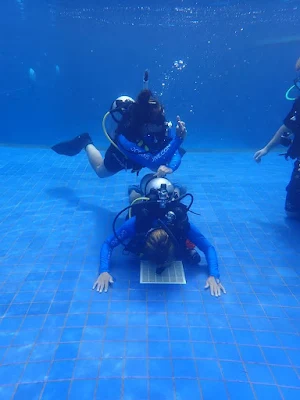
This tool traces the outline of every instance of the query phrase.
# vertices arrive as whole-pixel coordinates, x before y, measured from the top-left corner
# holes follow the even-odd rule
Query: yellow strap
[[[107,112],[104,116],[102,122],[102,128],[105,135],[111,144],[117,149],[124,155],[127,160],[128,158],[125,153],[125,152],[121,150],[118,146],[112,139],[108,133],[106,129],[106,125],[105,125],[107,117],[110,115],[110,112]]]
[[[143,147],[145,149],[143,150],[149,151],[149,150],[148,146],[145,145],[143,141],[144,140],[140,140],[137,144],[139,147]]]
[[[131,206],[137,202],[137,201],[141,200],[145,200],[147,201],[151,199],[148,197],[140,196],[142,197],[139,197],[133,200],[131,204]],[[132,214],[131,212],[132,208],[129,208],[129,218],[131,218],[131,214]]]

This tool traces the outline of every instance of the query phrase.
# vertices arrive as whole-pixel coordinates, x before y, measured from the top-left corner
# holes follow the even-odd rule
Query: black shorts
[[[133,162],[124,156],[116,147],[111,144],[107,150],[105,154],[104,163],[105,168],[109,171],[115,173],[116,173],[122,170],[126,170],[129,169],[133,171],[139,171],[142,167],[139,165]]]
[[[300,212],[300,161],[298,160],[294,163],[294,167],[290,181],[286,189],[287,192],[285,205],[285,209],[287,212],[296,213]]]

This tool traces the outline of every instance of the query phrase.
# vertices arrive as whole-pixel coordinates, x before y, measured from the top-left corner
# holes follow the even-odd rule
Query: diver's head
[[[137,108],[144,118],[144,122],[148,122],[157,123],[165,122],[164,111],[162,106],[157,99],[155,99],[150,90],[144,88],[139,94],[136,100]]]
[[[159,151],[166,146],[167,134],[168,129],[162,105],[152,95],[150,90],[145,89],[141,91],[137,98],[134,108],[134,113],[133,117],[135,121],[140,138],[144,141],[144,145],[148,147],[149,151],[154,153]]]
[[[158,265],[162,265],[170,261],[175,259],[175,247],[173,241],[165,230],[161,228],[157,229],[153,229],[148,232],[145,243],[144,249],[144,253],[148,260],[157,264]]]

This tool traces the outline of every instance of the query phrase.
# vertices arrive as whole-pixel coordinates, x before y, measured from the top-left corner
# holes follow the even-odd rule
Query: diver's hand
[[[300,71],[300,57],[299,57],[296,63],[296,67],[295,65],[296,71]]]
[[[168,174],[172,174],[173,172],[174,171],[170,168],[164,165],[161,165],[158,169],[156,173],[154,175],[155,177],[159,177],[157,178],[163,177]]]
[[[261,158],[267,154],[268,152],[269,151],[265,148],[262,149],[258,151],[254,154],[254,158],[257,163],[261,162]]]
[[[94,282],[93,291],[95,288],[98,292],[102,293],[104,288],[104,292],[107,292],[110,283],[114,283],[113,280],[112,276],[107,272],[104,272],[100,274],[95,283]]]
[[[222,284],[212,276],[211,276],[207,279],[206,283],[205,288],[206,289],[210,288],[210,292],[212,296],[213,296],[220,297],[222,290],[225,295],[226,293],[226,291]]]
[[[177,116],[177,122],[176,131],[176,135],[182,139],[184,139],[186,137],[187,131],[185,125],[185,124],[182,120],[181,122],[180,116]]]

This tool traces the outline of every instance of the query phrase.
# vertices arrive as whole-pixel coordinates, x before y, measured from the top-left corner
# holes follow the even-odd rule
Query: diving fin
[[[69,156],[74,156],[76,155],[89,144],[93,144],[92,140],[89,134],[88,133],[84,133],[80,135],[69,141],[61,142],[51,147],[51,149],[57,153],[57,154]]]

